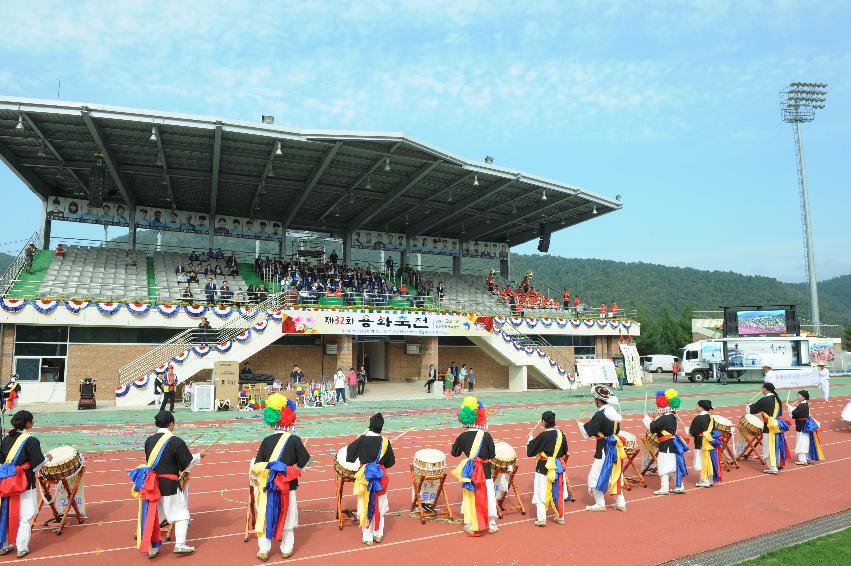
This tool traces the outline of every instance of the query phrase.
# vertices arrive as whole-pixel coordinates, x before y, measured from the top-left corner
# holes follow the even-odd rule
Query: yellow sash
[[[467,489],[462,489],[462,510],[464,518],[464,524],[470,526],[473,531],[480,530],[475,504],[475,493]],[[474,438],[470,451],[470,457],[462,459],[456,468],[450,473],[462,483],[471,482],[471,478],[463,477],[463,470],[467,462],[478,455],[483,441],[484,434],[484,430],[478,430]]]
[[[146,467],[152,468],[164,446],[173,435],[170,431],[166,431],[162,435],[153,448],[146,462]],[[139,500],[138,517],[137,515],[136,549],[140,548],[142,543],[142,531],[143,527],[141,519],[143,503],[139,493],[136,491],[134,486],[131,490],[131,496]]]
[[[774,401],[774,408],[771,417],[764,412],[762,412],[766,419],[766,423],[768,430],[768,442],[769,462],[770,468],[776,469],[778,466],[776,450],[776,436],[780,431],[777,419],[779,411],[779,403],[776,398]]]
[[[20,449],[23,444],[30,436],[27,432],[22,432],[15,441],[5,459],[5,463],[12,464],[16,458]]]
[[[539,457],[546,457],[546,461],[545,466],[547,470],[547,481],[546,506],[553,509],[554,512],[559,513],[557,505],[552,496],[553,485],[556,480],[556,455],[559,453],[561,445],[563,441],[563,435],[560,430],[556,430],[557,434],[557,437],[552,456],[547,456],[544,451],[540,453]]]
[[[712,434],[715,424],[714,420],[710,414],[708,429],[702,433],[701,458],[701,471],[700,469],[701,482],[704,482],[710,479],[714,475],[713,468],[713,464],[711,460],[711,452],[714,448],[712,444],[713,439]],[[721,456],[719,453],[719,459]]]
[[[612,466],[611,473],[608,485],[607,493],[611,495],[616,495],[619,491],[621,476],[623,472],[623,462],[627,457],[623,441],[618,434],[620,426],[618,422],[614,422],[614,430],[613,435],[616,440],[616,449],[617,451],[615,461]],[[606,438],[602,433],[598,433],[598,438]],[[595,486],[589,486],[589,489],[595,488]]]
[[[255,494],[257,512],[256,513],[255,531],[258,536],[265,536],[265,525],[267,501],[267,494],[266,487],[270,470],[266,467],[269,462],[274,462],[279,460],[288,438],[291,436],[289,432],[283,432],[280,437],[275,446],[268,462],[255,462],[252,466],[252,471],[257,475],[258,481],[258,488]]]
[[[358,514],[361,528],[367,528],[369,525],[369,519],[367,511],[369,503],[369,483],[365,477],[365,471],[366,463],[363,462],[355,476],[353,488],[353,495],[358,498]],[[382,444],[377,461],[380,461],[387,452],[389,445],[389,439],[382,437]]]

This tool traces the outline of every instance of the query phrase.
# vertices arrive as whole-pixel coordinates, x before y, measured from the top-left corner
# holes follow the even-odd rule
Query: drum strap
[[[11,448],[6,458],[5,463],[12,464],[16,461],[19,454],[22,449],[24,444],[30,436],[27,432],[22,432],[18,437]]]

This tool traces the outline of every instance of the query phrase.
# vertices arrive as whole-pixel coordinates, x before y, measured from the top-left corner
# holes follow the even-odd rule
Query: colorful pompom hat
[[[292,427],[296,419],[296,406],[294,402],[283,395],[278,393],[274,393],[267,398],[263,412],[263,418],[265,423],[271,427],[276,428],[288,428]]]
[[[680,408],[681,404],[681,400],[676,390],[672,388],[665,390],[658,390],[656,393],[656,401],[655,401],[658,412],[663,413],[674,411]]]
[[[471,427],[484,428],[486,424],[487,414],[484,405],[473,396],[466,396],[458,413],[458,420],[466,427]]]

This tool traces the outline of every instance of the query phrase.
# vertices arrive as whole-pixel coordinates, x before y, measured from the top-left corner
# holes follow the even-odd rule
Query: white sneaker
[[[763,473],[768,474],[774,475],[778,475],[779,474],[779,470],[776,468],[771,468],[763,470]]]
[[[586,506],[586,511],[598,512],[602,512],[606,511],[606,507],[601,505],[595,505],[597,504],[594,505]]]
[[[695,485],[695,487],[703,488],[707,488],[711,487],[711,484],[707,482],[697,482]]]
[[[676,488],[671,492],[674,494],[685,494],[686,492],[684,488]]]
[[[663,490],[661,489],[654,492],[654,495],[668,495],[670,492],[667,490]]]

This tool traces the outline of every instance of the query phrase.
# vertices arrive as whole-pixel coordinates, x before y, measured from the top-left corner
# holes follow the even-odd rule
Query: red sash
[[[28,462],[20,466],[16,466],[15,475],[10,476],[0,480],[0,498],[8,498],[7,531],[6,544],[14,544],[16,539],[19,525],[20,509],[20,495],[28,489],[28,483],[25,471],[31,468],[31,464]]]

